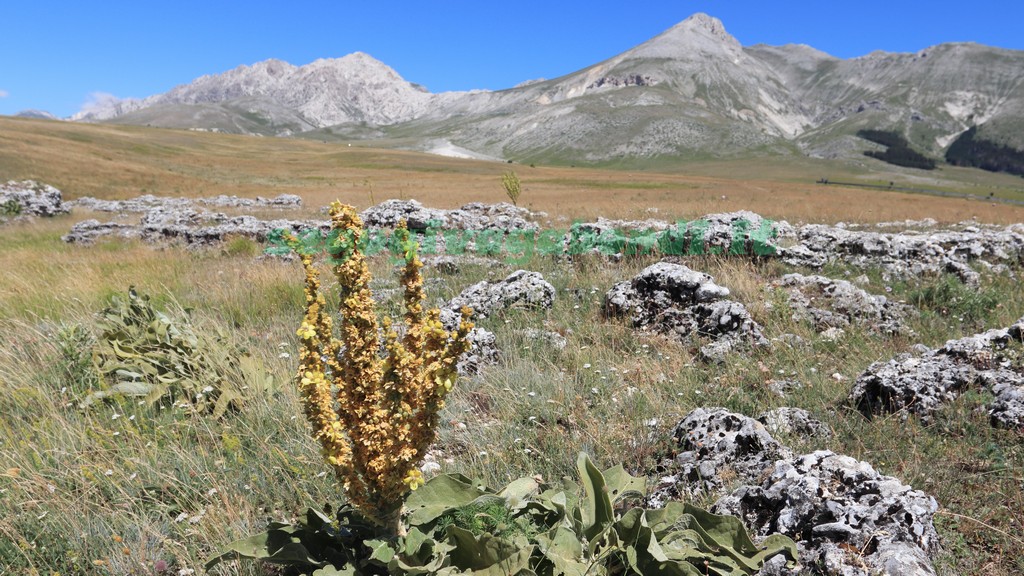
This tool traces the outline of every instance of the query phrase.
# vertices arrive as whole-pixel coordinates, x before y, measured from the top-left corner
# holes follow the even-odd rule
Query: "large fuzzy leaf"
[[[456,474],[445,474],[434,477],[408,496],[405,505],[407,511],[409,511],[408,522],[410,526],[420,526],[433,521],[446,513],[471,503],[480,496],[495,493],[483,489],[481,485],[464,476]]]

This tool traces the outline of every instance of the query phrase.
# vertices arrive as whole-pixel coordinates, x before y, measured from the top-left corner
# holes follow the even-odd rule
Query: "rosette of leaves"
[[[537,477],[519,479],[497,492],[459,474],[439,475],[405,498],[407,534],[390,538],[348,506],[332,517],[311,509],[300,524],[271,523],[267,532],[234,543],[207,564],[208,569],[228,559],[251,558],[293,567],[297,573],[320,576],[370,574],[408,575],[469,573],[481,576],[533,575],[544,576],[604,576],[660,574],[678,576],[754,574],[769,558],[782,554],[789,562],[797,559],[796,544],[786,536],[774,535],[755,545],[738,518],[715,515],[680,501],[655,510],[634,506],[645,487],[645,480],[631,476],[619,466],[601,472],[584,453],[578,458],[579,484],[567,478],[550,484]]]
[[[174,318],[154,306],[149,297],[130,287],[127,294],[112,297],[110,305],[101,312],[98,324],[100,331],[93,353],[102,388],[87,395],[82,404],[87,407],[101,400],[121,396],[140,397],[150,404],[188,403],[219,418],[228,410],[241,408],[247,391],[270,392],[273,388],[273,379],[260,361],[232,343],[224,333],[198,331],[193,327],[185,310],[179,309]]]

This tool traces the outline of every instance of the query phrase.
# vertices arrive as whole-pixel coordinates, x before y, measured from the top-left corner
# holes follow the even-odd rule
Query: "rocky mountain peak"
[[[726,55],[735,57],[742,53],[742,47],[738,40],[727,32],[722,22],[718,19],[703,13],[697,13],[627,53],[630,57],[645,58],[670,58],[674,59],[699,57],[701,55]]]

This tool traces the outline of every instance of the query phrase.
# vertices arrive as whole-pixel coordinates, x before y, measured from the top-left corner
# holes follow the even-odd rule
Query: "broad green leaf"
[[[546,534],[541,534],[536,537],[538,548],[547,560],[553,564],[553,576],[583,576],[587,574],[590,563],[583,558],[583,547],[576,533],[563,527],[557,527]]]
[[[585,492],[580,507],[582,514],[583,534],[587,540],[593,542],[596,536],[605,530],[614,520],[614,512],[605,479],[602,474],[585,453],[581,453],[578,458],[577,465],[581,478],[581,483]]]
[[[534,495],[538,492],[540,485],[536,479],[532,477],[526,477],[515,480],[509,484],[497,494],[508,502],[510,508],[516,508],[530,496]]]
[[[603,476],[607,486],[612,503],[617,503],[626,498],[637,497],[643,497],[646,489],[646,479],[632,476],[620,464],[603,472]]]
[[[455,474],[442,474],[430,479],[421,487],[409,494],[405,503],[405,508],[410,512],[408,520],[410,526],[418,526],[431,522],[449,511],[469,504],[481,495],[486,493],[476,483],[461,475]]]

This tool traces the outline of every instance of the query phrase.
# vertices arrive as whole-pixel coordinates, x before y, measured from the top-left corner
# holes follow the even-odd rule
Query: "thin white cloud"
[[[78,112],[72,116],[72,119],[91,118],[96,120],[100,120],[115,116],[118,112],[121,105],[125,100],[111,94],[103,92],[94,92],[90,93]]]
[[[9,92],[5,91],[7,90],[0,89],[0,98],[5,98],[9,96]]]

